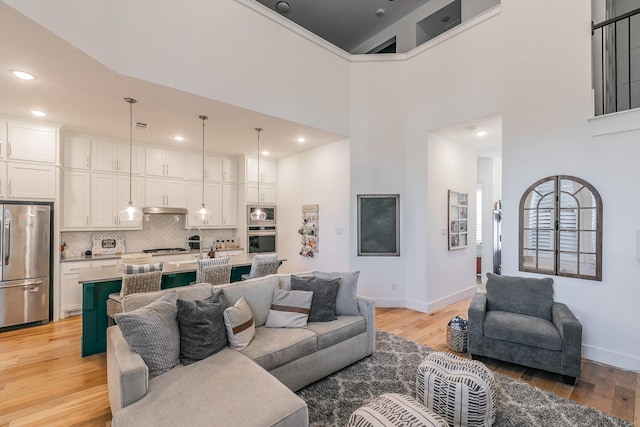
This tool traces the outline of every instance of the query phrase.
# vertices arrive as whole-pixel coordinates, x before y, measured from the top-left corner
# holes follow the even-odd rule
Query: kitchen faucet
[[[202,231],[199,227],[193,226],[191,226],[188,231],[190,232],[192,230],[196,230],[198,231],[199,243],[199,250],[200,252],[199,259],[204,259],[202,250],[203,246],[203,242]],[[193,242],[192,240],[188,240],[188,242]]]

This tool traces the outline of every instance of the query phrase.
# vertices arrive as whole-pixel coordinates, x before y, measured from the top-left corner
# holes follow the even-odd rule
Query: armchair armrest
[[[580,376],[582,332],[582,326],[570,309],[563,303],[554,302],[552,306],[552,322],[561,335],[562,341],[562,374],[567,376],[576,377]]]
[[[468,326],[469,330],[468,341],[468,345],[469,353],[479,355],[483,355],[483,324],[487,306],[487,302],[486,293],[480,292],[476,292],[473,297],[468,310]]]
[[[132,351],[123,336],[118,326],[112,326],[107,329],[107,364],[108,392],[110,405],[113,416],[125,407],[139,400],[146,395],[148,388],[148,368],[139,354]]]
[[[357,298],[358,307],[361,315],[364,317],[367,324],[367,331],[369,344],[368,347],[368,354],[372,354],[375,350],[376,327],[375,318],[375,300],[371,298],[359,296]]]

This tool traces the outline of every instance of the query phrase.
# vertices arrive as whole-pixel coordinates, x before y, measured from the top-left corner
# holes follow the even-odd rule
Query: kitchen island
[[[108,319],[106,311],[106,302],[110,294],[120,291],[122,280],[122,265],[81,268],[78,273],[78,281],[82,286],[82,326],[81,353],[83,357],[106,351],[106,330],[108,326]],[[166,289],[188,285],[195,281],[197,263],[197,259],[183,259],[174,261],[164,261],[161,289]],[[254,255],[241,255],[229,256],[232,267],[230,282],[240,281],[240,275],[249,273]],[[287,259],[280,259],[281,264]]]

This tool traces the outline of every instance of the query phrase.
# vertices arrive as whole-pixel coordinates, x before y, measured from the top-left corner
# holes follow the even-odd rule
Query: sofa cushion
[[[241,353],[253,360],[262,367],[268,371],[295,360],[313,353],[317,350],[317,338],[315,333],[307,329],[300,328],[296,329],[288,329],[259,327],[253,340],[247,347],[241,350]]]
[[[357,302],[357,284],[359,276],[359,271],[353,272],[328,272],[312,271],[313,276],[325,279],[332,279],[339,278],[341,280],[336,299],[336,315],[360,315]]]
[[[363,316],[338,316],[336,320],[329,322],[309,322],[307,326],[309,330],[314,331],[317,335],[317,341],[318,351],[330,347],[336,344],[366,332],[366,322]]]
[[[222,290],[216,290],[212,296],[204,300],[192,301],[177,299],[177,316],[180,332],[180,360],[183,365],[187,365],[211,356],[221,350],[228,345],[227,334],[223,314],[225,307]]]
[[[272,304],[264,327],[275,328],[306,328],[313,296],[313,292],[291,290],[287,291],[279,289],[274,289]]]
[[[245,299],[242,296],[234,305],[225,309],[223,313],[224,321],[226,327],[228,340],[231,347],[237,350],[241,350],[247,346],[255,336],[255,325],[251,308]]]
[[[336,298],[340,282],[340,278],[330,279],[324,279],[316,277],[300,277],[292,274],[291,279],[291,289],[295,290],[308,291],[314,292],[309,317],[309,322],[326,322],[336,320]]]
[[[270,309],[274,289],[279,289],[279,278],[276,276],[268,276],[234,283],[215,286],[223,289],[225,299],[227,306],[233,306],[242,296],[246,299],[252,310],[256,327],[263,326],[266,322],[267,317]]]
[[[562,338],[552,322],[537,317],[508,312],[496,311],[490,311],[486,313],[483,329],[483,334],[489,338],[557,351],[561,350],[562,346]]]
[[[208,298],[212,295],[212,286],[206,283],[179,287],[152,292],[133,294],[128,295],[122,298],[123,310],[126,312],[131,311],[144,306],[156,300],[166,294],[171,292],[175,292],[178,298],[185,300],[200,300]]]
[[[225,349],[208,358],[187,366],[178,365],[169,372],[150,381],[147,395],[142,399],[128,406],[115,414],[113,425],[119,427],[163,426],[222,427],[307,426],[308,412],[306,403],[270,374],[243,355],[229,348]]]
[[[149,369],[149,378],[155,377],[168,371],[179,363],[180,349],[180,334],[176,316],[177,312],[176,300],[178,295],[172,291],[148,305],[133,311],[115,314],[115,319],[125,339],[133,351],[140,355]]]
[[[551,321],[552,317],[551,308],[553,304],[553,279],[549,278],[535,279],[537,278],[504,276],[487,273],[488,280],[486,285],[487,303],[487,308],[489,311],[493,310],[516,313],[537,317]]]

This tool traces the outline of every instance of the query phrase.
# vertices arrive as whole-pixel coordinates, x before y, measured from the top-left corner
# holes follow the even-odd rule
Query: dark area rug
[[[417,368],[426,355],[434,350],[388,332],[377,330],[376,353],[326,378],[308,386],[296,393],[308,403],[310,426],[321,427],[343,427],[354,410],[378,396],[388,392],[404,393],[416,398],[415,383]],[[542,426],[546,427],[573,426],[577,427],[594,426],[617,426],[634,427],[631,423],[605,414],[598,410],[580,405],[501,374],[494,372],[498,389],[496,426]]]

